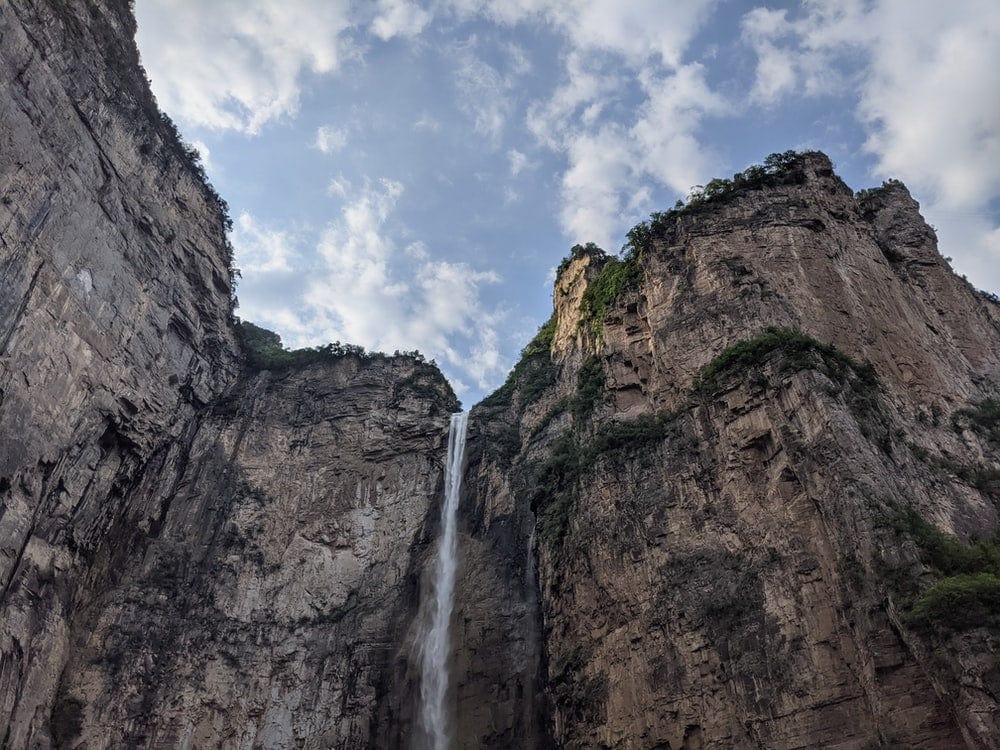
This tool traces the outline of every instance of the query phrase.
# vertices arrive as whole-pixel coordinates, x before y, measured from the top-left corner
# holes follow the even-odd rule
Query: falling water
[[[445,492],[441,520],[441,533],[434,569],[434,594],[429,625],[425,635],[422,652],[421,707],[421,723],[433,750],[447,750],[449,742],[449,729],[445,701],[448,685],[447,661],[450,642],[449,627],[454,604],[453,598],[457,564],[456,518],[460,492],[468,413],[464,412],[451,416],[445,477]]]

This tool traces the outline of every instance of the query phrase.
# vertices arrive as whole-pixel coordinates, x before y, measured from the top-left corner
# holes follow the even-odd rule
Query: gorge
[[[784,153],[633,229],[623,257],[577,245],[558,269],[552,312],[501,388],[458,418],[459,401],[435,365],[416,355],[382,355],[347,346],[288,351],[276,335],[237,319],[224,207],[153,100],[135,52],[133,11],[125,0],[81,4],[4,0],[0,6],[0,742],[3,748],[395,748],[747,748],[999,748],[997,632],[1000,619],[1000,303],[953,273],[908,189],[897,181],[854,194],[821,152]]]

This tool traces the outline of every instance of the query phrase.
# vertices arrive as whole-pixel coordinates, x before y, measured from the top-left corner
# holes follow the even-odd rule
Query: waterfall
[[[454,592],[457,564],[456,518],[461,484],[468,413],[462,412],[451,417],[445,472],[445,490],[441,518],[441,531],[434,568],[434,592],[429,621],[425,629],[422,647],[421,707],[420,721],[432,750],[447,750],[450,739],[449,719],[445,706],[448,683],[447,663],[450,643],[450,622],[454,604]]]

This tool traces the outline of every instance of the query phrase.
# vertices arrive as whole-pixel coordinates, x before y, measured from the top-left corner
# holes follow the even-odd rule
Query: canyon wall
[[[906,188],[897,182],[854,196],[821,153],[797,156],[765,179],[657,217],[634,234],[630,260],[607,259],[597,248],[577,248],[554,283],[554,313],[503,388],[472,410],[466,519],[469,535],[468,587],[480,593],[459,601],[459,621],[478,623],[505,601],[507,618],[455,644],[472,695],[483,695],[487,685],[521,686],[525,667],[511,659],[536,632],[545,674],[543,704],[557,746],[625,748],[998,747],[995,620],[950,627],[914,623],[913,603],[942,577],[919,542],[991,537],[997,531],[1000,457],[995,415],[974,419],[1000,392],[1000,306],[951,272]],[[542,618],[540,627],[521,614],[533,606],[521,583],[535,543]],[[506,551],[506,591],[483,596],[482,578],[498,566],[482,549]],[[514,705],[496,720],[513,731],[526,707]],[[596,313],[593,299],[618,282]]]
[[[4,747],[209,747],[384,746],[393,711],[411,715],[410,702],[386,699],[397,676],[414,669],[410,628],[417,614],[423,555],[435,528],[448,417],[458,404],[437,368],[410,357],[329,355],[302,366],[248,367],[232,316],[232,262],[224,207],[151,97],[133,44],[134,22],[128,3],[49,3],[6,0],[0,4],[0,679],[0,744]]]
[[[504,387],[472,409],[460,519],[460,564],[453,623],[451,704],[458,747],[749,748],[998,747],[996,635],[1000,608],[1000,556],[992,539],[1000,523],[1000,306],[951,272],[909,192],[899,182],[854,195],[822,154],[790,155],[748,179],[637,227],[624,260],[581,246],[559,267],[552,318],[527,347]],[[233,314],[233,273],[224,206],[150,95],[134,45],[129,3],[0,2],[0,743],[4,747],[409,747],[418,734],[419,630],[440,506],[448,416],[459,404],[438,369],[416,357],[326,351],[293,356],[250,348]]]

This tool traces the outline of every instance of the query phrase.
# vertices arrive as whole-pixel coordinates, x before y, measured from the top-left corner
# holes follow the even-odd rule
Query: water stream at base
[[[468,412],[462,412],[451,417],[445,472],[445,489],[441,520],[441,532],[433,572],[434,590],[428,626],[425,632],[422,647],[421,705],[420,722],[433,750],[448,750],[451,735],[449,717],[445,706],[448,687],[447,661],[450,649],[450,621],[454,606],[454,590],[457,566],[457,544],[456,521],[463,467]]]

